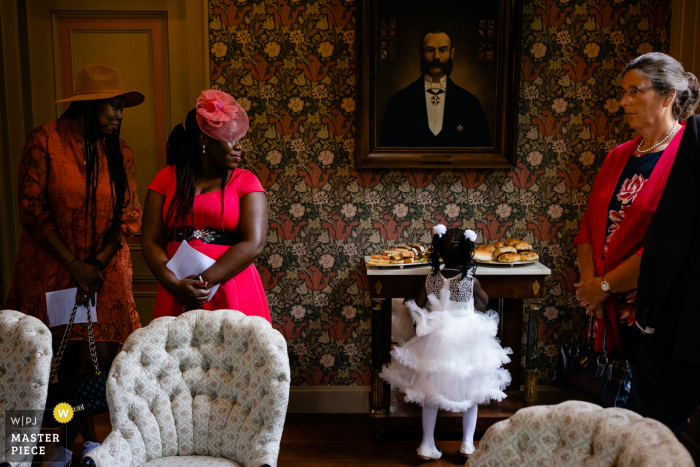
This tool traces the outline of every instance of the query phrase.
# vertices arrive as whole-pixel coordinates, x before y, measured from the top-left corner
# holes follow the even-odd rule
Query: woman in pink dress
[[[168,166],[158,173],[151,184],[146,198],[142,226],[142,246],[145,259],[160,283],[158,290],[153,317],[175,316],[190,309],[234,309],[251,316],[261,316],[271,322],[269,310],[261,279],[253,263],[262,252],[265,245],[268,223],[268,205],[265,191],[256,176],[249,171],[237,168],[243,154],[239,140],[247,133],[249,124],[247,114],[229,94],[215,90],[206,90],[198,98],[196,108],[188,113],[185,123],[176,126],[169,137],[166,149]],[[183,242],[217,261],[198,276],[191,276],[180,280],[166,266]],[[221,285],[211,298],[211,287]]]

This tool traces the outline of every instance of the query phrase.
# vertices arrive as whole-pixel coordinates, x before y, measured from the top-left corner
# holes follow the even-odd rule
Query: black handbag
[[[602,352],[595,352],[593,342],[584,343],[582,337],[587,323],[584,323],[579,332],[572,342],[563,342],[552,372],[551,381],[552,385],[571,389],[585,398],[604,407],[624,407],[629,397],[632,373],[632,365],[623,357],[607,355],[606,348],[608,321],[607,316],[604,320],[603,341],[603,348]],[[589,336],[593,336],[593,318],[590,318],[590,331]]]
[[[54,407],[60,403],[68,403],[73,409],[75,416],[86,417],[103,413],[109,411],[106,396],[106,388],[107,374],[100,371],[98,362],[90,313],[88,309],[87,316],[89,346],[92,362],[95,370],[95,374],[87,374],[70,381],[60,381],[49,385],[46,407],[50,414],[45,420],[48,426],[57,426],[58,423],[53,416]],[[77,302],[73,308],[71,316],[65,332],[56,358],[53,365],[49,381],[53,381],[63,356],[71,331],[77,310]]]

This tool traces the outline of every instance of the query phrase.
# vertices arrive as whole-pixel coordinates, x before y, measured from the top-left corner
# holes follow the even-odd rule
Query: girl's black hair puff
[[[433,270],[433,274],[437,274],[440,270],[440,256],[439,251],[441,247],[442,242],[442,238],[438,235],[434,234],[432,238],[432,250],[430,260],[431,258],[431,263]]]
[[[466,276],[470,269],[477,269],[473,261],[474,249],[474,243],[465,237],[464,230],[458,228],[449,229],[441,237],[434,233],[432,242],[433,250],[431,256],[431,263],[434,275],[438,273],[440,269],[440,256],[447,262],[447,258],[456,260],[460,266],[460,271],[463,276]]]

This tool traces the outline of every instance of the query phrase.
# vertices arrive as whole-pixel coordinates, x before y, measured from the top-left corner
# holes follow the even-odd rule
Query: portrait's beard
[[[440,67],[444,73],[448,76],[451,74],[453,67],[453,59],[451,58],[444,63],[437,59],[430,61],[426,60],[425,58],[421,58],[421,64],[420,62],[421,72],[424,75],[431,75],[430,69],[433,67]]]

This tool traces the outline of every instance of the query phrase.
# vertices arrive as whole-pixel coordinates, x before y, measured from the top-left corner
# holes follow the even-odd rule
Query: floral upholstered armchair
[[[604,409],[598,405],[579,401],[568,401],[557,405],[529,407],[519,410],[510,419],[499,422],[489,428],[480,441],[479,447],[466,464],[470,467],[518,467],[522,466],[555,467],[589,466],[594,467],[692,467],[694,463],[689,453],[668,428],[656,420],[645,418],[631,411],[619,408]]]
[[[206,311],[198,310],[185,313],[177,317],[161,317],[130,335],[111,367],[107,383],[107,393],[112,431],[101,445],[90,452],[81,465],[108,467],[223,466],[259,467],[276,465],[289,396],[290,372],[285,339],[264,318],[248,317],[237,311],[229,310]]]
[[[38,434],[46,401],[52,358],[52,340],[50,331],[42,321],[14,310],[1,310],[0,315],[0,465],[18,467],[30,467],[33,456],[28,455],[20,459],[10,451],[11,443],[5,443],[5,416],[13,416],[12,410],[32,411],[31,417],[36,416],[35,427],[28,431],[24,429],[22,434]],[[26,411],[24,416],[30,416]]]

